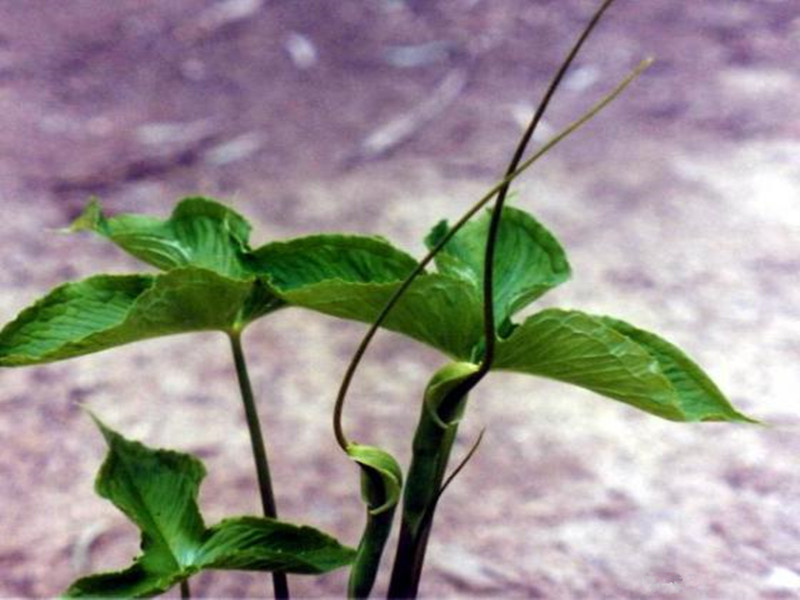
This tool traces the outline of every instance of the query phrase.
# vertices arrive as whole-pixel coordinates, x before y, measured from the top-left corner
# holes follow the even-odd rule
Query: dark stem
[[[496,343],[493,287],[494,279],[494,258],[503,208],[512,181],[507,181],[498,192],[490,223],[485,251],[483,293],[485,354],[479,370],[473,377],[474,381],[463,390],[465,394],[490,371],[494,358],[495,343]],[[531,122],[519,142],[505,173],[506,179],[517,170],[524,155],[525,151],[562,80],[576,58],[585,42],[614,0],[605,0],[597,10],[581,34],[550,83],[532,118]]]
[[[183,580],[180,584],[180,588],[181,598],[185,600],[191,598],[191,592],[189,583],[187,578],[187,580]]]
[[[241,342],[241,332],[236,332],[229,335],[248,428],[257,475],[260,495],[264,516],[271,518],[277,518],[277,513],[265,445],[249,376]],[[275,598],[284,599],[289,599],[289,592],[287,579],[285,573],[275,572],[272,575]]]

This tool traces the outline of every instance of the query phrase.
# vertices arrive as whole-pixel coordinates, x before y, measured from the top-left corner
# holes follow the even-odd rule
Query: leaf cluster
[[[32,365],[66,359],[149,338],[212,329],[237,337],[253,321],[290,305],[371,324],[418,263],[410,255],[378,237],[324,234],[270,243],[254,249],[249,246],[250,225],[239,213],[211,199],[189,198],[179,202],[168,219],[133,214],[106,217],[95,200],[73,224],[71,231],[91,230],[159,271],[126,275],[100,275],[58,287],[26,309],[0,332],[0,366]],[[70,595],[146,596],[161,592],[203,569],[269,570],[290,573],[320,573],[354,562],[350,594],[360,598],[369,592],[403,487],[402,470],[386,451],[353,443],[344,448],[362,470],[362,494],[368,510],[368,526],[356,552],[318,531],[265,518],[235,517],[207,529],[196,505],[197,491],[205,472],[199,461],[185,454],[152,450],[124,438],[97,421],[110,449],[97,481],[97,491],[124,512],[142,531],[142,554],[129,569],[80,579],[68,590]],[[532,216],[514,207],[502,208],[493,259],[492,302],[496,339],[492,368],[545,377],[583,387],[662,418],[678,421],[754,421],[736,410],[702,369],[681,350],[658,336],[617,319],[550,307],[517,322],[517,314],[571,276],[567,255],[555,236]],[[490,210],[454,232],[444,220],[433,227],[424,242],[432,248],[451,235],[435,258],[435,268],[416,277],[382,325],[437,349],[455,361],[439,373],[458,372],[458,376],[432,380],[430,391],[473,374],[484,355],[483,305],[486,241],[493,216]],[[430,393],[438,399],[434,406],[426,400],[431,430],[446,437],[459,416],[440,412],[448,395]],[[426,521],[426,506],[437,501],[440,489],[420,490],[417,520]],[[431,464],[435,464],[440,450],[433,448]]]
[[[78,579],[65,594],[69,597],[146,597],[162,593],[200,571],[209,569],[271,571],[302,574],[320,574],[352,563],[355,552],[315,529],[293,525],[270,519],[245,516],[226,519],[210,528],[205,526],[197,504],[199,486],[206,473],[201,461],[189,455],[166,450],[152,450],[137,442],[127,440],[94,417],[108,445],[108,453],[96,481],[97,494],[109,500],[141,530],[141,554],[130,567],[122,571],[105,573]]]

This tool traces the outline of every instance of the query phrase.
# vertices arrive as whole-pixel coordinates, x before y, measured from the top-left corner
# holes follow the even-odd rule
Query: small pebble
[[[318,60],[318,55],[316,47],[310,38],[302,34],[295,32],[291,32],[287,37],[283,44],[293,63],[298,69],[305,70],[315,65]]]

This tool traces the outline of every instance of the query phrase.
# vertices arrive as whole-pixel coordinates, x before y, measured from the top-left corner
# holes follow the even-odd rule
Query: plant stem
[[[485,247],[483,293],[485,350],[480,370],[476,373],[466,391],[478,383],[490,370],[494,359],[494,351],[496,342],[494,304],[494,261],[503,209],[512,181],[507,179],[516,172],[524,156],[525,151],[561,82],[588,38],[614,0],[604,0],[582,32],[551,81],[528,126],[517,146],[505,173],[505,182],[498,192],[492,214]]]
[[[277,518],[277,513],[265,445],[249,376],[241,342],[241,332],[237,331],[229,334],[239,384],[246,417],[257,475],[260,494],[264,515],[270,518]],[[285,573],[275,572],[272,575],[275,598],[282,599],[289,599],[288,583]]]
[[[392,527],[395,513],[394,505],[389,510],[375,511],[378,507],[383,506],[388,499],[384,493],[385,487],[377,471],[362,467],[362,487],[367,505],[367,521],[365,529],[358,547],[356,557],[353,563],[348,583],[348,598],[355,599],[361,599],[368,598],[373,587],[384,548]]]
[[[433,522],[433,511],[439,498],[452,448],[457,432],[459,419],[467,400],[466,395],[447,398],[439,407],[433,407],[424,401],[413,443],[413,454],[403,498],[403,513],[399,541],[388,594],[388,598],[416,598],[427,546]]]
[[[186,600],[191,598],[191,592],[188,580],[183,580],[180,584],[180,591],[182,600]]]

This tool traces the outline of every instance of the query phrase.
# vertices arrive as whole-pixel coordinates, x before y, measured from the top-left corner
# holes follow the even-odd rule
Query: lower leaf
[[[161,593],[200,571],[208,569],[229,569],[307,574],[322,573],[351,564],[356,551],[340,544],[333,538],[310,527],[290,524],[271,519],[254,517],[238,517],[225,520],[210,528],[205,528],[196,500],[205,470],[199,460],[189,455],[165,450],[154,450],[124,438],[95,419],[109,446],[109,451],[97,480],[96,491],[124,512],[140,528],[142,553],[128,569],[89,576],[78,580],[65,592],[68,597],[146,597]]]

